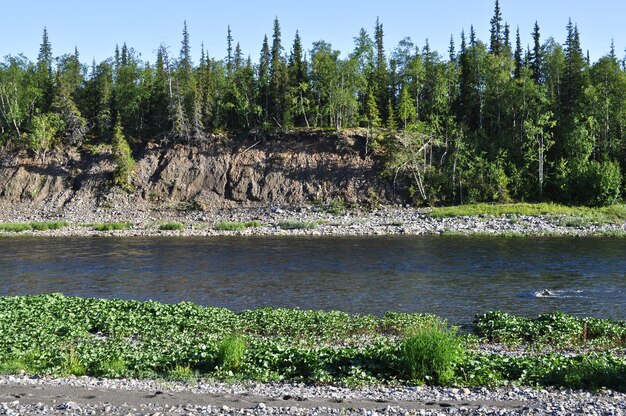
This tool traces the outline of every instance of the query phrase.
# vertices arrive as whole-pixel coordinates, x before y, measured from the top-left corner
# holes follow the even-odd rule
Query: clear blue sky
[[[326,40],[345,55],[353,49],[353,39],[363,26],[372,34],[377,15],[384,25],[386,51],[392,51],[400,39],[408,36],[421,47],[428,37],[432,48],[445,56],[451,33],[458,47],[461,28],[467,32],[473,23],[480,40],[489,40],[489,24],[494,4],[492,0],[391,0],[383,1],[351,0],[317,0],[304,2],[297,0],[229,0],[172,1],[168,0],[110,0],[105,2],[77,0],[0,0],[3,20],[0,30],[0,56],[23,53],[32,60],[36,59],[43,27],[47,26],[54,56],[72,52],[77,45],[83,62],[100,61],[113,55],[115,44],[125,42],[141,54],[144,60],[154,61],[155,51],[162,42],[168,45],[177,57],[179,51],[183,21],[187,20],[194,57],[197,61],[202,41],[212,57],[222,58],[225,54],[227,24],[231,26],[235,40],[240,42],[244,53],[257,60],[264,34],[271,38],[273,18],[279,16],[285,48],[288,52],[297,28],[308,51],[315,40]],[[542,0],[500,0],[503,17],[512,27],[512,33],[519,26],[524,46],[530,42],[530,34],[535,20],[539,21],[543,41],[550,35],[563,44],[568,17],[577,24],[581,33],[582,48],[590,50],[592,61],[607,53],[613,37],[618,57],[622,57],[626,42],[626,3],[622,0],[580,1]]]

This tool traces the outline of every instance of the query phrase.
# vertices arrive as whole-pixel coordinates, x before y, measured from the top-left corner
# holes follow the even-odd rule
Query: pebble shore
[[[351,389],[329,386],[314,386],[291,384],[235,384],[204,382],[187,383],[149,380],[105,380],[86,377],[70,378],[32,378],[22,375],[0,377],[0,414],[9,415],[51,414],[60,415],[154,415],[278,415],[451,415],[569,415],[576,414],[599,415],[626,415],[626,395],[612,391],[603,391],[596,393],[566,390],[540,390],[514,387],[493,389],[481,388],[389,387],[374,386]]]
[[[427,208],[384,207],[369,211],[361,210],[347,210],[336,215],[316,206],[236,208],[210,211],[179,211],[175,209],[152,210],[143,208],[133,209],[117,209],[95,208],[57,210],[53,209],[34,209],[26,205],[0,206],[0,223],[26,223],[36,221],[67,221],[69,226],[58,230],[40,231],[23,231],[18,235],[73,236],[206,236],[231,235],[258,236],[286,235],[305,236],[361,236],[384,235],[493,235],[516,236],[579,236],[626,235],[626,224],[588,223],[573,223],[562,217],[553,215],[538,216],[511,215],[498,217],[486,216],[444,218],[432,218]],[[261,226],[238,231],[222,231],[214,228],[222,222],[241,222],[258,221]],[[101,232],[94,230],[89,224],[123,222],[130,224],[128,229]],[[173,221],[183,223],[183,229],[174,231],[161,230],[159,226]],[[285,222],[305,224],[303,228],[286,229],[282,226]]]

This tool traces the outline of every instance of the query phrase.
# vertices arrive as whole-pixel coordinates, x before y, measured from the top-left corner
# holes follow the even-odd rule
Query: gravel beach
[[[67,236],[207,236],[230,235],[263,236],[280,235],[321,236],[417,235],[440,235],[575,236],[613,235],[626,233],[626,224],[582,222],[573,223],[563,216],[553,215],[538,216],[510,215],[497,217],[485,216],[442,218],[431,218],[428,208],[409,208],[385,206],[374,210],[348,210],[338,215],[316,206],[235,208],[211,211],[181,211],[174,209],[157,210],[144,208],[112,209],[90,207],[66,209],[34,208],[28,205],[19,204],[0,207],[0,223],[24,223],[40,221],[66,221],[70,224],[63,229],[44,231],[23,231],[18,235]],[[214,229],[219,224],[225,222],[241,222],[258,221],[260,226],[238,231],[225,231]],[[128,228],[114,231],[96,231],[89,224],[123,222],[130,224]],[[183,223],[183,229],[174,231],[161,230],[159,226],[173,221]],[[288,230],[282,225],[286,222],[306,225]],[[16,235],[6,231],[3,235]]]
[[[5,376],[0,379],[0,414],[11,415],[49,414],[68,415],[162,415],[169,414],[192,415],[210,414],[243,415],[291,414],[298,415],[503,415],[537,415],[541,414],[560,415],[584,414],[593,415],[626,415],[626,395],[610,391],[594,393],[568,390],[539,390],[515,387],[494,389],[476,388],[394,387],[370,387],[351,389],[328,386],[313,386],[289,384],[231,384],[207,382],[182,383],[161,381],[107,380],[84,377],[74,378],[31,378],[25,376]]]

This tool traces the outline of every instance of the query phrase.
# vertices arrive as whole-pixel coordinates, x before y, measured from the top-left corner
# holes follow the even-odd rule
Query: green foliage
[[[328,204],[326,208],[327,211],[332,214],[337,216],[345,214],[347,208],[345,202],[341,199],[333,199]]]
[[[218,231],[242,231],[249,228],[257,228],[262,225],[260,221],[256,220],[241,222],[221,222],[215,225],[213,228]]]
[[[279,228],[286,230],[300,230],[315,229],[319,225],[315,222],[297,221],[292,220],[288,220],[279,223]]]
[[[455,367],[463,360],[465,353],[463,346],[454,329],[433,326],[424,328],[409,336],[402,341],[399,351],[399,363],[402,376],[408,380],[413,380],[431,385],[447,385],[453,381],[455,374]]]
[[[299,381],[350,385],[418,382],[441,385],[485,385],[518,384],[593,389],[602,387],[625,391],[626,358],[607,352],[561,355],[554,352],[519,356],[489,355],[470,351],[478,341],[459,336],[439,318],[429,315],[389,313],[381,317],[353,315],[335,311],[311,311],[263,308],[236,313],[220,308],[202,307],[186,302],[177,304],[65,297],[59,294],[0,298],[0,373],[25,372],[32,374],[61,376],[69,374],[116,378],[123,377],[162,377],[183,380],[200,377],[270,381]],[[621,323],[592,318],[576,318],[560,314],[543,315],[533,320],[500,313],[491,313],[477,319],[477,327],[483,338],[540,343],[550,346],[554,350],[573,342],[606,347],[623,345],[625,326]]]
[[[111,58],[89,65],[88,72],[77,51],[54,58],[46,30],[35,63],[20,55],[6,57],[0,64],[0,144],[9,149],[26,148],[36,153],[43,162],[53,146],[112,145],[116,166],[113,183],[132,193],[134,165],[130,149],[150,144],[203,143],[217,130],[231,133],[285,130],[294,127],[333,129],[368,127],[364,156],[383,159],[380,173],[391,182],[394,199],[420,204],[437,205],[459,203],[551,200],[595,206],[615,203],[622,196],[621,171],[626,168],[626,149],[622,135],[626,111],[626,70],[613,51],[594,62],[585,62],[578,26],[569,21],[566,40],[563,46],[550,37],[543,43],[538,24],[533,27],[531,48],[525,60],[521,42],[517,42],[514,54],[505,38],[504,14],[497,3],[488,43],[479,40],[473,28],[457,52],[453,38],[446,58],[427,44],[417,45],[405,38],[393,49],[384,43],[383,23],[377,20],[371,37],[364,28],[355,39],[355,50],[339,52],[323,39],[307,48],[296,33],[291,53],[286,55],[278,18],[274,21],[272,39],[264,38],[257,66],[228,33],[228,56],[224,59],[210,58],[203,49],[197,66],[193,64],[189,29],[184,24],[179,57],[161,45],[154,64],[140,60],[141,55],[125,44]],[[373,130],[385,125],[389,137],[370,146]],[[398,133],[396,121],[402,122]]]
[[[175,222],[170,222],[160,225],[159,228],[160,230],[171,231],[178,231],[184,229],[184,224],[174,221]]]
[[[622,192],[622,177],[619,165],[612,162],[605,162],[601,163],[594,161],[590,161],[576,186],[576,195],[578,200],[591,206],[605,206],[615,204],[620,199]]]
[[[114,184],[121,187],[128,192],[132,192],[133,188],[132,189],[131,181],[134,174],[135,162],[132,157],[130,148],[122,133],[121,125],[118,122],[114,128],[113,139],[113,153],[116,165],[117,166],[114,172]]]
[[[566,222],[577,223],[620,223],[626,220],[626,205],[614,205],[602,207],[577,207],[548,203],[533,204],[525,203],[519,203],[515,204],[474,204],[459,206],[432,208],[429,214],[432,218],[437,218],[490,215],[491,216],[552,216],[559,219],[564,226]]]
[[[55,221],[53,222],[32,222],[27,224],[25,223],[16,223],[0,224],[0,231],[15,232],[20,232],[28,230],[40,231],[57,230],[68,226],[70,224],[66,221]]]
[[[52,222],[34,222],[30,223],[31,228],[34,230],[39,231],[56,230],[64,228],[68,226],[69,225],[67,221],[54,221]]]
[[[558,346],[574,346],[592,342],[597,344],[622,345],[626,342],[626,325],[622,322],[615,322],[594,318],[579,318],[559,313],[546,314],[534,319],[520,317],[500,312],[490,312],[476,317],[474,323],[475,329],[478,335],[490,341],[509,343],[543,343]]]
[[[594,390],[605,388],[625,392],[626,388],[626,380],[624,376],[626,368],[626,361],[621,357],[617,357],[610,354],[601,354],[592,353],[573,356],[550,354],[531,356],[506,356],[479,354],[470,357],[457,369],[460,376],[459,382],[471,386],[491,386],[508,385],[512,383],[531,386],[550,386],[564,388]]]
[[[13,232],[18,233],[26,230],[31,229],[31,228],[30,224],[12,223],[7,223],[3,224],[0,224],[0,231]]]
[[[92,228],[96,231],[108,231],[121,230],[125,229],[130,228],[130,224],[125,222],[117,222],[115,223],[102,223],[92,224]]]
[[[194,372],[190,365],[182,365],[178,364],[170,371],[170,377],[175,380],[189,380],[194,377]]]
[[[64,129],[65,125],[64,123],[58,115],[53,113],[48,113],[46,114],[34,116],[31,122],[31,131],[28,137],[28,143],[30,148],[39,155],[42,162],[45,162],[45,158],[46,154],[53,146],[58,133]]]
[[[244,356],[246,349],[246,339],[240,336],[232,336],[224,339],[219,342],[217,350],[217,361],[221,370],[233,373],[237,373],[241,370],[244,360]]]

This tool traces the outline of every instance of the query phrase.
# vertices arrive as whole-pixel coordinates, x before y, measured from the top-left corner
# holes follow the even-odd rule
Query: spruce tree
[[[228,76],[232,75],[233,69],[233,50],[232,45],[233,39],[231,30],[230,25],[228,25],[227,32],[227,53],[226,62],[227,74]]]
[[[530,57],[530,66],[532,73],[532,78],[536,83],[540,83],[542,78],[542,49],[540,39],[540,29],[537,21],[536,20],[532,34],[533,44],[533,48]]]
[[[309,87],[308,82],[307,65],[303,53],[302,42],[297,30],[288,64],[290,94],[292,95],[294,120],[296,126],[308,125],[308,121],[305,108],[305,102],[309,102],[308,93]]]
[[[52,103],[54,92],[54,75],[52,67],[53,62],[52,47],[48,37],[47,27],[44,27],[37,63],[36,74],[37,82],[37,86],[41,92],[42,96],[40,107],[42,112],[48,112]]]
[[[375,29],[376,61],[375,76],[376,99],[377,105],[380,111],[383,122],[387,121],[388,114],[387,113],[389,97],[388,88],[388,79],[387,65],[384,47],[384,37],[383,26],[377,17]]]
[[[262,119],[263,123],[269,123],[269,111],[270,89],[270,52],[268,39],[266,34],[263,42],[259,60],[258,78],[259,90],[259,104],[263,111],[263,115]]]
[[[516,46],[514,54],[514,77],[519,80],[521,77],[523,65],[523,60],[522,55],[523,53],[520,36],[519,28],[518,26],[516,33]]]
[[[502,22],[502,16],[499,3],[499,0],[495,0],[494,14],[490,22],[491,26],[490,33],[490,52],[495,55],[500,55],[503,51],[503,45]]]
[[[273,40],[270,55],[269,76],[270,74],[270,95],[269,112],[271,120],[281,126],[283,125],[287,116],[287,89],[288,77],[285,60],[282,54],[283,50],[281,39],[281,32],[278,18],[276,17],[274,21]]]

